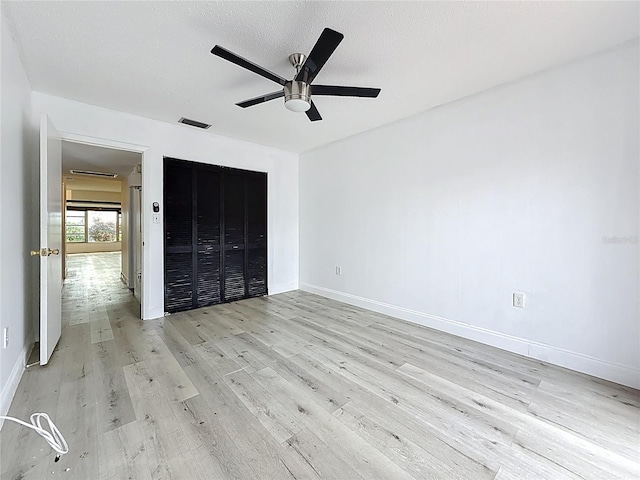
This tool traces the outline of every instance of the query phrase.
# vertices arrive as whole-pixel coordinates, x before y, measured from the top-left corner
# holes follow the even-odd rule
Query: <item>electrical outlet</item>
[[[8,327],[4,327],[3,332],[3,347],[5,350],[8,346],[9,339],[8,334]]]
[[[339,276],[341,275],[341,267],[337,266],[336,266],[335,270],[335,274]]]
[[[514,293],[513,296],[513,306],[519,308],[524,308],[525,300],[525,294],[523,293]]]

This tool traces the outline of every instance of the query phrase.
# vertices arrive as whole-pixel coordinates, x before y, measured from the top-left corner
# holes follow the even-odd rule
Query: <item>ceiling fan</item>
[[[294,53],[289,56],[289,61],[296,70],[296,75],[292,80],[288,80],[218,45],[214,46],[211,53],[235,64],[282,85],[283,89],[256,97],[236,104],[241,107],[245,108],[279,98],[284,96],[285,108],[295,112],[305,112],[310,121],[323,120],[312,100],[312,95],[317,96],[343,96],[376,98],[380,92],[380,88],[372,88],[325,85],[310,85],[344,37],[342,34],[331,29],[325,28],[308,56],[300,53]]]

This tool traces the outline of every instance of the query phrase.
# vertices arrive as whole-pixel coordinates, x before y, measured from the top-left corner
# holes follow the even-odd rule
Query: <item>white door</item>
[[[47,115],[43,115],[40,124],[40,285],[40,365],[47,364],[61,335],[62,325],[61,299],[62,293],[62,264],[60,252],[62,248],[62,194],[61,139],[59,134]]]

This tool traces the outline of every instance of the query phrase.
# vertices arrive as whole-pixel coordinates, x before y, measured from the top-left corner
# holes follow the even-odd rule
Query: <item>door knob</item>
[[[48,256],[53,254],[54,255],[59,255],[60,251],[58,249],[43,248],[39,250],[31,250],[30,253],[31,256]]]

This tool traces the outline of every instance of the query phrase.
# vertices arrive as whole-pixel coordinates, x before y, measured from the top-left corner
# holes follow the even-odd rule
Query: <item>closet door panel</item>
[[[193,201],[192,197],[193,183],[192,169],[184,166],[168,163],[165,168],[164,189],[164,211],[165,245],[170,251],[174,247],[192,247],[192,224]]]
[[[244,251],[240,250],[229,250],[225,252],[224,286],[225,284],[225,301],[231,301],[243,298],[246,294],[244,268],[245,266]]]
[[[245,182],[244,175],[237,173],[225,172],[223,183],[223,200],[224,248],[225,252],[224,261],[224,301],[236,300],[244,297],[246,293],[245,286],[245,261],[244,257],[245,239]]]
[[[193,181],[192,171],[190,167],[167,162],[165,166],[164,179],[164,219],[165,241],[165,310],[171,312],[193,308],[193,235],[193,203],[192,199]]]
[[[197,306],[202,307],[221,303],[221,274],[220,269],[221,265],[220,252],[221,233],[220,196],[220,172],[216,170],[203,168],[196,171],[197,195],[196,203],[197,207],[196,223],[197,241],[197,260],[196,267],[197,289]]]
[[[246,254],[247,270],[247,295],[251,297],[266,295],[267,291],[267,174],[247,174],[247,250]]]
[[[266,248],[267,224],[267,178],[266,174],[248,174],[247,177],[247,223],[248,231],[247,236],[248,244],[251,246]]]
[[[245,199],[244,176],[240,174],[230,173],[225,172],[224,177],[224,243],[226,247],[240,247],[244,248],[245,223],[244,219],[245,213]]]
[[[166,255],[165,262],[165,310],[168,312],[173,312],[185,310],[193,308],[193,290],[192,259],[192,253],[175,253]]]
[[[197,268],[198,272],[197,279],[197,306],[202,307],[221,303],[220,266],[221,266],[220,257],[220,250],[213,252],[203,252],[198,254],[198,259]]]
[[[248,291],[247,296],[252,297],[266,295],[267,293],[267,274],[266,270],[267,264],[267,252],[266,248],[254,248],[247,251],[248,264],[247,268],[248,282]]]

